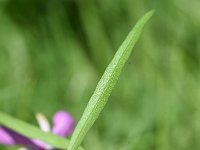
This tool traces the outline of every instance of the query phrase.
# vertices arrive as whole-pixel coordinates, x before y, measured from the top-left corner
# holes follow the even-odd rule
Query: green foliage
[[[129,34],[122,44],[111,62],[108,66],[98,84],[86,108],[85,109],[83,114],[73,134],[69,144],[68,150],[76,150],[79,146],[84,138],[86,134],[93,124],[97,118],[107,102],[109,96],[118,79],[122,69],[125,63],[128,59],[134,46],[138,39],[145,23],[150,19],[154,11],[150,11],[152,12],[147,13],[136,25]]]
[[[13,118],[10,116],[1,112],[0,113],[0,124],[5,126],[25,136],[33,139],[37,139],[48,143],[58,148],[59,148],[63,149],[67,147],[68,143],[68,141],[64,139],[50,133],[46,133],[42,131],[36,127],[24,122],[17,119]]]
[[[95,91],[88,104],[81,119],[80,120],[75,130],[71,140],[68,147],[68,141],[58,137],[50,133],[45,133],[37,128],[19,120],[13,118],[5,114],[0,112],[0,124],[1,124],[27,137],[40,140],[50,144],[55,147],[65,149],[67,146],[69,150],[74,150],[78,149],[85,135],[98,117],[101,111],[104,107],[111,92],[118,79],[119,75],[133,48],[139,37],[145,23],[152,17],[153,11],[151,11],[144,16],[136,25],[129,34],[117,52],[115,56],[107,68],[104,74],[98,84]]]
[[[69,141],[68,140],[57,136],[51,133],[46,133],[42,131],[36,127],[22,121],[18,119],[12,117],[8,115],[1,112],[0,113],[0,124],[5,126],[6,127],[15,131],[20,134],[32,139],[37,139],[45,142],[56,147],[56,148],[65,149],[68,145]],[[80,148],[78,149],[82,150],[84,149]]]
[[[120,76],[118,84],[114,89],[100,117],[96,120],[95,124],[84,139],[83,145],[86,150],[156,150],[200,150],[200,128],[199,121],[200,111],[199,107],[200,91],[200,62],[200,41],[199,0],[166,1],[156,0],[152,1],[146,0],[135,1],[131,0],[86,0],[82,1],[70,0],[31,0],[31,2],[23,0],[2,0],[0,6],[0,111],[35,125],[34,114],[38,112],[45,114],[50,119],[55,112],[61,109],[68,111],[74,116],[75,120],[79,120],[81,114],[105,68],[112,58],[115,52],[136,20],[148,10],[155,9],[156,13],[143,34],[134,49],[134,55],[131,55]],[[17,148],[0,145],[0,149],[12,150]]]

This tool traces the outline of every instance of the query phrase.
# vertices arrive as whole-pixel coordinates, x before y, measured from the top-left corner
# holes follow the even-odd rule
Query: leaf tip
[[[145,15],[148,16],[149,20],[154,14],[155,12],[154,8],[153,10],[151,10]]]

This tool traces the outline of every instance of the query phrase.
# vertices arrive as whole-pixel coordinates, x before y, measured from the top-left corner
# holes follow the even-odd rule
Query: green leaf
[[[134,46],[137,41],[146,22],[150,19],[154,12],[155,11],[150,11],[142,17],[142,19],[138,21],[134,28],[130,32],[127,37],[118,50],[110,64],[108,66],[98,84],[80,120],[73,134],[68,147],[68,150],[77,150],[77,149],[81,143],[85,136],[88,131],[94,123],[97,118],[104,107],[112,90],[116,83],[118,79],[122,69],[125,63],[129,57]]]
[[[63,149],[67,149],[68,144],[69,142],[68,140],[57,136],[51,133],[47,133],[42,131],[38,128],[29,124],[26,123],[20,120],[14,118],[8,115],[1,112],[0,113],[0,125],[2,125],[17,132],[18,133],[26,137],[33,139],[37,139],[47,143],[57,148]],[[83,150],[81,147],[80,150]]]

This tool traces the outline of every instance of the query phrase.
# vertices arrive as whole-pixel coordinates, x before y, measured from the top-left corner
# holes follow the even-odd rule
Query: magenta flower
[[[65,137],[70,135],[73,131],[74,127],[74,120],[71,115],[67,112],[63,111],[58,111],[60,112],[56,112],[53,118],[53,125],[52,129],[51,129],[48,121],[44,115],[38,113],[36,116],[37,121],[42,131],[47,132],[51,132],[61,137]],[[39,140],[33,139],[28,138],[12,130],[0,125],[0,144],[11,146],[20,145],[24,147],[24,149],[31,150],[47,150],[56,149],[51,146]]]

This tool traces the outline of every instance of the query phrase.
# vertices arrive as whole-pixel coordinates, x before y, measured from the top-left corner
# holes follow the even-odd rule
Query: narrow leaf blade
[[[38,128],[27,123],[12,117],[4,113],[0,112],[0,125],[2,125],[17,132],[18,133],[26,137],[33,139],[37,139],[47,143],[51,145],[57,147],[55,148],[66,149],[67,147],[69,142],[68,140],[57,136],[51,133],[47,133],[42,131]],[[82,150],[81,147],[80,150]]]
[[[98,84],[86,108],[73,134],[68,147],[68,150],[77,150],[83,139],[88,131],[94,123],[97,118],[104,107],[112,90],[116,83],[118,79],[122,69],[125,63],[129,57],[133,48],[139,37],[143,28],[146,23],[151,17],[153,15],[154,11],[150,11],[142,17],[128,35],[127,37],[118,50],[110,64],[108,66]]]

